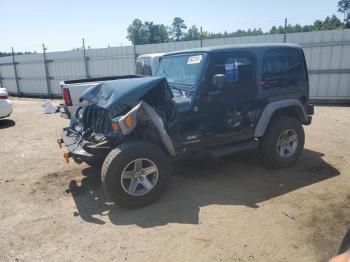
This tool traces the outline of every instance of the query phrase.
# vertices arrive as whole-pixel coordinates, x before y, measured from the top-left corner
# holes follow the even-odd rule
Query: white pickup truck
[[[64,103],[60,105],[59,110],[61,117],[69,119],[76,114],[76,110],[85,103],[83,101],[82,104],[79,100],[82,93],[88,88],[95,85],[98,83],[106,81],[121,79],[139,77],[140,75],[147,76],[153,76],[155,73],[158,67],[160,59],[165,53],[155,53],[153,54],[146,54],[138,56],[136,63],[135,75],[113,76],[107,77],[91,78],[87,79],[71,80],[61,81],[60,84],[64,101]]]

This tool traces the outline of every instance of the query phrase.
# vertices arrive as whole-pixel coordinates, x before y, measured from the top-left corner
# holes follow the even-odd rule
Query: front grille
[[[93,133],[101,133],[106,134],[110,132],[112,123],[111,121],[111,117],[109,113],[106,109],[99,107],[95,105],[89,105],[84,108],[82,119],[81,121],[83,125],[84,131],[85,131],[89,134]]]

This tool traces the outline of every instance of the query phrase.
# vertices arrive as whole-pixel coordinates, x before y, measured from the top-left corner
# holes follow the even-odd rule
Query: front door
[[[256,102],[257,91],[256,80],[256,60],[254,55],[249,52],[228,52],[224,53],[212,54],[208,72],[208,85],[202,100],[202,108],[205,108],[204,120],[205,124],[202,134],[208,143],[208,146],[216,146],[246,140],[253,137],[253,123],[255,122],[257,105]],[[220,90],[216,90],[212,83],[212,79],[215,74],[224,74],[226,78],[226,82],[224,88]]]

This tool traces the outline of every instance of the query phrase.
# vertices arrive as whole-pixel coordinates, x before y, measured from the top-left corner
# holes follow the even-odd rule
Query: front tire
[[[145,206],[155,201],[160,195],[164,189],[168,178],[168,159],[161,149],[154,145],[143,141],[130,141],[120,144],[113,150],[109,154],[106,158],[103,164],[101,174],[102,184],[106,194],[116,203],[123,207],[134,208]]]
[[[102,166],[104,161],[102,160],[104,159],[91,158],[93,159],[88,159],[84,161],[86,164],[92,167],[100,169]]]
[[[305,136],[303,128],[300,122],[296,119],[291,117],[285,116],[277,116],[272,119],[265,133],[260,142],[259,150],[265,163],[269,166],[279,168],[283,168],[291,166],[300,156],[302,151],[304,147]]]

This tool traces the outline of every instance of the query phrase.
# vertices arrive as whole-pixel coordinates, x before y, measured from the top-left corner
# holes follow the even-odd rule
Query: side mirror
[[[224,89],[226,82],[226,75],[224,74],[215,74],[212,79],[213,81],[213,86],[215,90],[220,90]]]

